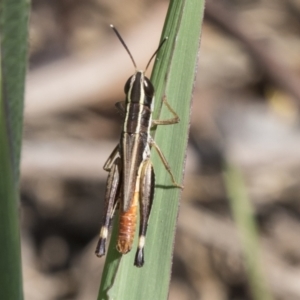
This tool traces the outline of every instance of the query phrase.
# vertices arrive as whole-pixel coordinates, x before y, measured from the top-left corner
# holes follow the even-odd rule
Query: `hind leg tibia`
[[[149,218],[153,201],[154,193],[155,178],[152,164],[150,160],[145,160],[141,168],[140,179],[140,195],[139,199],[140,207],[140,220],[139,235],[139,239],[138,246],[135,258],[135,265],[138,267],[142,267],[144,263],[144,252],[145,240]]]

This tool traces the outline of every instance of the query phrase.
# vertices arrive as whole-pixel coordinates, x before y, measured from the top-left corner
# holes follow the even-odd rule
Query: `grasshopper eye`
[[[124,89],[125,94],[128,94],[129,88],[130,88],[131,80],[133,76],[131,76],[127,81],[125,84]]]
[[[144,81],[143,83],[145,94],[150,97],[153,97],[154,93],[154,88],[152,84],[148,78],[144,77]]]

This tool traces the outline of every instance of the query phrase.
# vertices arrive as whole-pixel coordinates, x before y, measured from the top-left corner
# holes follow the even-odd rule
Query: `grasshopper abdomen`
[[[138,195],[137,193],[134,197],[133,203],[127,211],[121,211],[120,213],[119,224],[119,229],[117,243],[117,249],[120,253],[125,254],[131,250],[135,234],[136,228],[137,219],[138,207]]]

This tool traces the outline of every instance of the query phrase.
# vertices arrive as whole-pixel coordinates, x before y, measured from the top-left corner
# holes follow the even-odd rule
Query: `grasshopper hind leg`
[[[109,171],[107,182],[105,200],[105,213],[103,218],[101,230],[100,231],[99,240],[96,247],[95,254],[99,257],[105,255],[106,249],[106,242],[108,234],[110,224],[114,214],[117,205],[119,200],[120,187],[121,165],[121,160],[118,156],[114,161]]]
[[[140,179],[140,195],[139,199],[140,203],[140,220],[139,237],[138,246],[135,258],[135,266],[142,267],[144,263],[144,251],[145,239],[148,223],[148,221],[150,214],[153,201],[154,193],[155,177],[152,164],[150,160],[146,160],[143,164],[141,168]]]

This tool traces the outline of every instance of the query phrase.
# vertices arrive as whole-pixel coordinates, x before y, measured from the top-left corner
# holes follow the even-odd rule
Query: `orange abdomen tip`
[[[117,245],[117,249],[120,253],[125,254],[129,252],[131,250],[134,238],[136,228],[137,216],[137,212],[138,208],[137,201],[133,201],[133,203],[129,210],[126,212],[121,212],[120,216],[119,227],[119,231]]]

